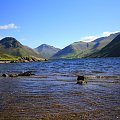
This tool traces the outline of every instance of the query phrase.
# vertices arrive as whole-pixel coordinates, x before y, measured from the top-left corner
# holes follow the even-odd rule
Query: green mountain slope
[[[97,39],[93,41],[94,43],[93,50],[99,50],[106,46],[108,44],[116,37],[120,34],[118,33],[120,32],[116,33],[110,35],[106,37],[102,37]]]
[[[43,58],[39,55],[32,49],[23,45],[14,38],[12,37],[5,37],[7,38],[2,38],[4,39],[0,40],[0,52],[3,54],[11,56],[20,57],[22,57],[29,56],[27,57],[31,56],[37,57],[41,58],[39,57]]]
[[[89,55],[98,51],[105,47],[105,46],[111,42],[114,38],[120,34],[119,32],[117,33],[115,33],[110,35],[106,37],[101,37],[89,43],[90,44],[94,45],[93,46],[87,50],[86,51],[82,51],[81,53],[77,55],[78,58],[85,57],[89,56]]]
[[[76,42],[68,46],[61,50],[52,57],[52,58],[56,59],[57,58],[72,58],[76,57],[76,55],[80,53],[82,51],[84,51],[88,49],[91,45],[87,43],[83,42],[79,41],[81,42]]]
[[[37,53],[41,54],[44,58],[49,58],[55,54],[61,49],[57,48],[56,48],[52,46],[45,44],[43,44],[38,47],[34,49]]]
[[[107,45],[99,51],[90,55],[89,57],[120,57],[120,34],[115,38]]]
[[[5,60],[9,60],[12,61],[13,60],[17,60],[17,57],[6,54],[0,52],[0,60],[5,61]]]
[[[106,37],[102,37],[95,40],[91,42],[85,43],[87,42],[83,42],[79,41],[81,42],[76,42],[70,45],[59,51],[59,52],[52,56],[52,59],[67,58],[80,58],[88,56],[91,54],[100,50],[112,41],[119,33],[114,33],[116,34],[111,34],[110,36]]]

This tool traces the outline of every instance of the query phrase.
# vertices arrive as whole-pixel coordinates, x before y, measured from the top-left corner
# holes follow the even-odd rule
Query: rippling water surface
[[[101,76],[120,76],[120,58],[99,58],[97,59],[86,59],[54,60],[50,60],[46,62],[17,63],[4,64],[0,64],[0,76],[4,73],[19,73],[27,71],[32,71],[35,75],[28,77],[17,77],[13,78],[7,77],[6,78],[0,77],[0,120],[38,120],[36,119],[45,120],[103,120],[116,120],[120,119],[120,80],[115,78],[103,79],[88,79],[88,84],[84,85],[80,85],[76,84],[77,75]]]

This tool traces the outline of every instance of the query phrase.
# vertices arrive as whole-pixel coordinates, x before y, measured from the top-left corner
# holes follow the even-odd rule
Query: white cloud
[[[105,36],[109,36],[112,32],[103,32],[102,35]]]
[[[81,37],[81,40],[79,41],[89,42],[94,40],[98,38],[97,36],[88,36],[84,37]]]
[[[80,41],[89,42],[90,42],[98,38],[103,37],[110,36],[108,35],[116,33],[120,32],[120,31],[116,31],[114,32],[103,32],[103,33],[99,35],[89,36],[82,37],[81,36]]]
[[[108,35],[116,33],[120,32],[120,31],[116,31],[114,32],[104,32],[103,31],[102,36],[110,36]]]
[[[0,29],[5,29],[3,30],[10,29],[17,29],[19,27],[17,26],[13,23],[5,25],[0,25]]]

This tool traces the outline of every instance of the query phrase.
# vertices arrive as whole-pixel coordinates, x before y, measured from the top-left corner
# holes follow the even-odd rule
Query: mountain
[[[61,49],[57,48],[56,48],[52,46],[45,44],[43,44],[38,47],[34,49],[37,53],[41,54],[44,58],[49,58],[55,54]]]
[[[99,51],[90,55],[89,57],[120,57],[120,33],[118,36],[114,38],[111,42]]]
[[[93,50],[100,50],[113,40],[113,39],[119,35],[120,33],[118,32],[119,33],[110,34],[110,35],[106,37],[102,37],[97,39],[93,41],[94,43]]]
[[[90,44],[85,42],[79,41],[81,42],[76,42],[72,44],[71,44],[58,52],[54,55],[51,57],[55,59],[60,58],[72,58],[76,57],[76,55],[80,53],[82,51],[88,50],[88,48],[91,48],[92,44]]]
[[[41,56],[37,54],[34,50],[28,47],[23,45],[18,41],[14,38],[12,37],[6,37],[1,40],[0,41],[0,48],[1,56],[4,56],[2,54],[9,56],[22,57],[29,56],[27,57],[32,56],[40,58],[43,58]]]
[[[54,59],[65,58],[80,58],[88,56],[91,54],[100,50],[112,41],[119,33],[114,33],[116,34],[112,34],[107,37],[101,37],[91,42],[85,43],[87,42],[81,42],[83,41],[73,43],[66,47],[61,50],[51,57]]]

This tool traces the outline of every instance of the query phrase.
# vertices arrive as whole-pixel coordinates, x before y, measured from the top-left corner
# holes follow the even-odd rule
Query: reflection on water
[[[45,62],[20,63],[6,64],[0,64],[0,74],[5,73],[18,73],[29,70],[34,72],[38,77],[29,77],[6,78],[0,77],[0,120],[34,120],[38,119],[47,120],[81,120],[79,119],[86,120],[92,119],[95,120],[115,120],[120,119],[120,79],[100,79],[88,80],[88,84],[81,86],[76,83],[76,75],[120,75],[120,58],[106,58],[104,59],[85,59],[63,60],[52,60]],[[45,77],[39,77],[40,76],[47,76]]]

